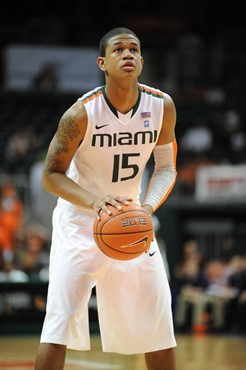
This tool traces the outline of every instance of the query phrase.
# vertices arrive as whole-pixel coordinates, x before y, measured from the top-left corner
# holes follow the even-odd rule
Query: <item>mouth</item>
[[[126,64],[125,62],[122,68],[124,71],[132,71],[136,68],[135,67],[134,63],[130,62],[126,62]]]

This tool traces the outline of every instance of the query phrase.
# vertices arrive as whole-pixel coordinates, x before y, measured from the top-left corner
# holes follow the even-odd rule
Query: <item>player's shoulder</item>
[[[89,91],[84,94],[79,98],[78,97],[78,101],[81,101],[84,105],[92,101],[97,98],[103,94],[104,85],[94,88],[94,89]]]
[[[151,86],[149,86],[145,84],[140,83],[139,86],[142,93],[152,96],[156,98],[164,99],[165,93],[159,89]]]
[[[141,90],[141,92],[145,93],[148,95],[154,96],[154,97],[162,99],[168,104],[168,103],[173,102],[173,100],[171,96],[166,92],[157,88],[140,83],[139,86]]]

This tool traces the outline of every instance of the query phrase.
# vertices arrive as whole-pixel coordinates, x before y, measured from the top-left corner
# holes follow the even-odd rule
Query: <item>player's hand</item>
[[[105,212],[109,215],[113,214],[112,213],[108,207],[109,204],[119,210],[123,209],[122,208],[121,204],[128,205],[133,199],[126,196],[117,196],[110,194],[108,194],[99,199],[94,202],[93,207],[95,214],[96,218],[100,220],[100,216],[101,212]]]

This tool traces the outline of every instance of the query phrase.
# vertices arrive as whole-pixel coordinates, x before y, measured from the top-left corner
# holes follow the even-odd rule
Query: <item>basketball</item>
[[[153,237],[153,228],[151,216],[140,206],[134,203],[130,203],[128,206],[122,204],[122,209],[118,210],[111,206],[107,206],[113,214],[109,215],[107,213],[103,212],[100,220],[96,219],[94,222],[93,231],[95,241],[100,250],[107,256],[117,260],[130,260],[139,256],[148,249]]]

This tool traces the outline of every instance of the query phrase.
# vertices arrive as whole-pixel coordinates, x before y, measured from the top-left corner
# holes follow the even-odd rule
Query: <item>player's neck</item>
[[[105,90],[107,97],[112,105],[113,105],[115,109],[124,114],[131,110],[135,105],[138,99],[138,95],[139,93],[138,88],[138,84],[136,83],[127,86],[117,85],[108,83]]]

